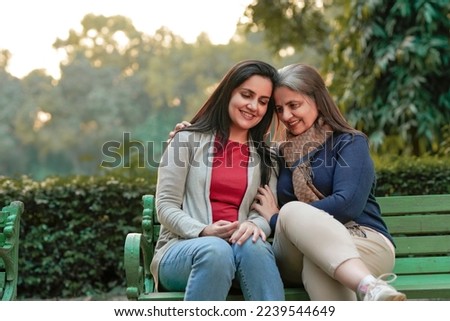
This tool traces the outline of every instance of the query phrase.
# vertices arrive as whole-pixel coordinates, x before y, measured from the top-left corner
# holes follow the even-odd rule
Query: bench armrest
[[[129,300],[137,300],[141,294],[146,293],[153,292],[154,288],[154,284],[152,276],[150,272],[150,264],[153,253],[152,247],[143,235],[139,233],[129,233],[126,238],[124,249],[124,263],[126,278],[126,295]]]
[[[0,280],[0,299],[3,301],[15,300],[17,293],[18,271],[19,238],[20,226],[20,218],[24,208],[24,204],[19,201],[14,201],[8,206],[3,207],[1,211],[0,233],[1,238],[0,247],[0,276],[3,280]]]

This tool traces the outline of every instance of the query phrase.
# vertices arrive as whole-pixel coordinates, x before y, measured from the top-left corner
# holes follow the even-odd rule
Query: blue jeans
[[[195,239],[183,240],[170,247],[161,260],[159,268],[159,274],[160,286],[169,291],[185,291],[185,300],[195,300],[220,301],[225,300],[232,285],[233,279],[237,278],[245,300],[263,301],[264,300],[277,301],[285,299],[283,285],[274,257],[271,245],[261,239],[254,243],[250,237],[243,245],[231,244],[219,237],[200,237]]]

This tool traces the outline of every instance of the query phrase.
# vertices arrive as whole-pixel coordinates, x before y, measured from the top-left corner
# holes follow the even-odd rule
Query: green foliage
[[[246,25],[247,31],[263,30],[269,46],[273,52],[278,52],[281,48],[293,47],[300,51],[310,46],[314,47],[320,54],[327,50],[327,43],[321,40],[326,39],[326,35],[330,32],[330,26],[322,9],[317,6],[317,1],[313,0],[298,0],[284,1],[258,0],[247,7],[244,15],[250,20]]]
[[[11,76],[2,69],[0,69],[0,154],[0,173],[8,173],[12,175],[25,172],[26,164],[20,158],[22,153],[20,140],[15,132],[15,128],[14,124],[16,115],[19,108],[24,102],[24,88],[20,81]]]
[[[69,65],[75,60],[79,58],[80,53],[91,62],[93,66],[100,67],[113,66],[126,73],[132,73],[142,67],[143,60],[139,59],[152,48],[146,42],[146,36],[137,30],[136,30],[129,18],[122,16],[108,16],[89,14],[82,19],[81,24],[83,28],[80,32],[74,30],[70,30],[67,39],[57,39],[53,46],[56,49],[64,49],[68,55],[68,60],[67,64]]]
[[[263,30],[267,41],[275,52],[290,45],[300,52],[308,45],[315,48],[324,61],[313,63],[305,58],[299,61],[314,65],[321,69],[325,78],[331,82],[330,90],[338,104],[351,123],[366,133],[379,153],[399,153],[417,155],[429,153],[441,154],[442,127],[450,122],[450,46],[449,39],[450,21],[449,16],[450,2],[445,0],[387,0],[372,0],[368,1],[354,0],[302,1],[298,0],[286,1],[282,0],[268,1],[256,1],[247,8],[246,15],[249,19],[247,26],[250,31]]]
[[[450,21],[448,17],[450,5],[449,1],[412,1],[408,0],[384,1],[362,1],[354,0],[349,2],[343,14],[338,20],[332,36],[335,42],[328,58],[328,71],[334,73],[332,90],[350,121],[360,129],[368,133],[374,146],[385,152],[399,152],[420,155],[426,152],[439,152],[439,141],[443,138],[441,131],[442,127],[450,122],[450,52],[449,37]],[[390,144],[381,145],[394,137],[399,137],[404,144],[391,148]]]
[[[339,6],[330,6],[330,1],[326,0],[322,2],[326,10],[322,7],[318,6],[318,2],[314,0],[292,0],[288,1],[278,0],[274,1],[270,0],[258,0],[247,7],[244,14],[247,20],[242,26],[243,30],[251,34],[258,33],[262,34],[266,44],[273,53],[282,58],[286,62],[281,66],[293,63],[301,62],[310,64],[317,67],[322,65],[323,58],[330,49],[327,36],[330,32],[332,27],[329,23],[337,13]]]
[[[450,159],[448,156],[439,158],[430,156],[418,158],[414,157],[399,157],[386,156],[374,158],[377,171],[377,185],[376,196],[404,195],[450,194]]]
[[[147,174],[147,178],[129,178],[116,176],[95,177],[79,176],[63,178],[51,177],[41,182],[34,181],[27,177],[16,179],[0,177],[0,204],[8,204],[12,200],[21,200],[25,205],[25,211],[21,219],[18,299],[52,299],[76,297],[107,292],[116,287],[124,287],[123,252],[124,240],[128,232],[140,231],[141,196],[147,193],[154,193],[155,177]]]
[[[11,52],[8,50],[4,49],[0,49],[0,69],[4,71],[7,67],[11,58]]]

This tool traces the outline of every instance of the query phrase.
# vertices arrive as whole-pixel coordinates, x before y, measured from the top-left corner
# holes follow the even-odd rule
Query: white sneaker
[[[406,294],[399,292],[394,288],[388,284],[394,281],[398,277],[393,273],[387,273],[379,276],[375,282],[371,284],[367,287],[367,291],[361,300],[366,301],[402,301],[406,300]],[[390,277],[387,281],[386,279]]]

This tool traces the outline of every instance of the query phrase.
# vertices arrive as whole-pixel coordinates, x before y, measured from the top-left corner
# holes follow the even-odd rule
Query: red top
[[[217,139],[215,143],[216,152],[214,156],[210,192],[210,200],[212,208],[213,222],[220,220],[224,220],[232,222],[238,220],[238,210],[247,188],[247,171],[249,155],[249,150],[247,145],[229,141],[223,149]]]

